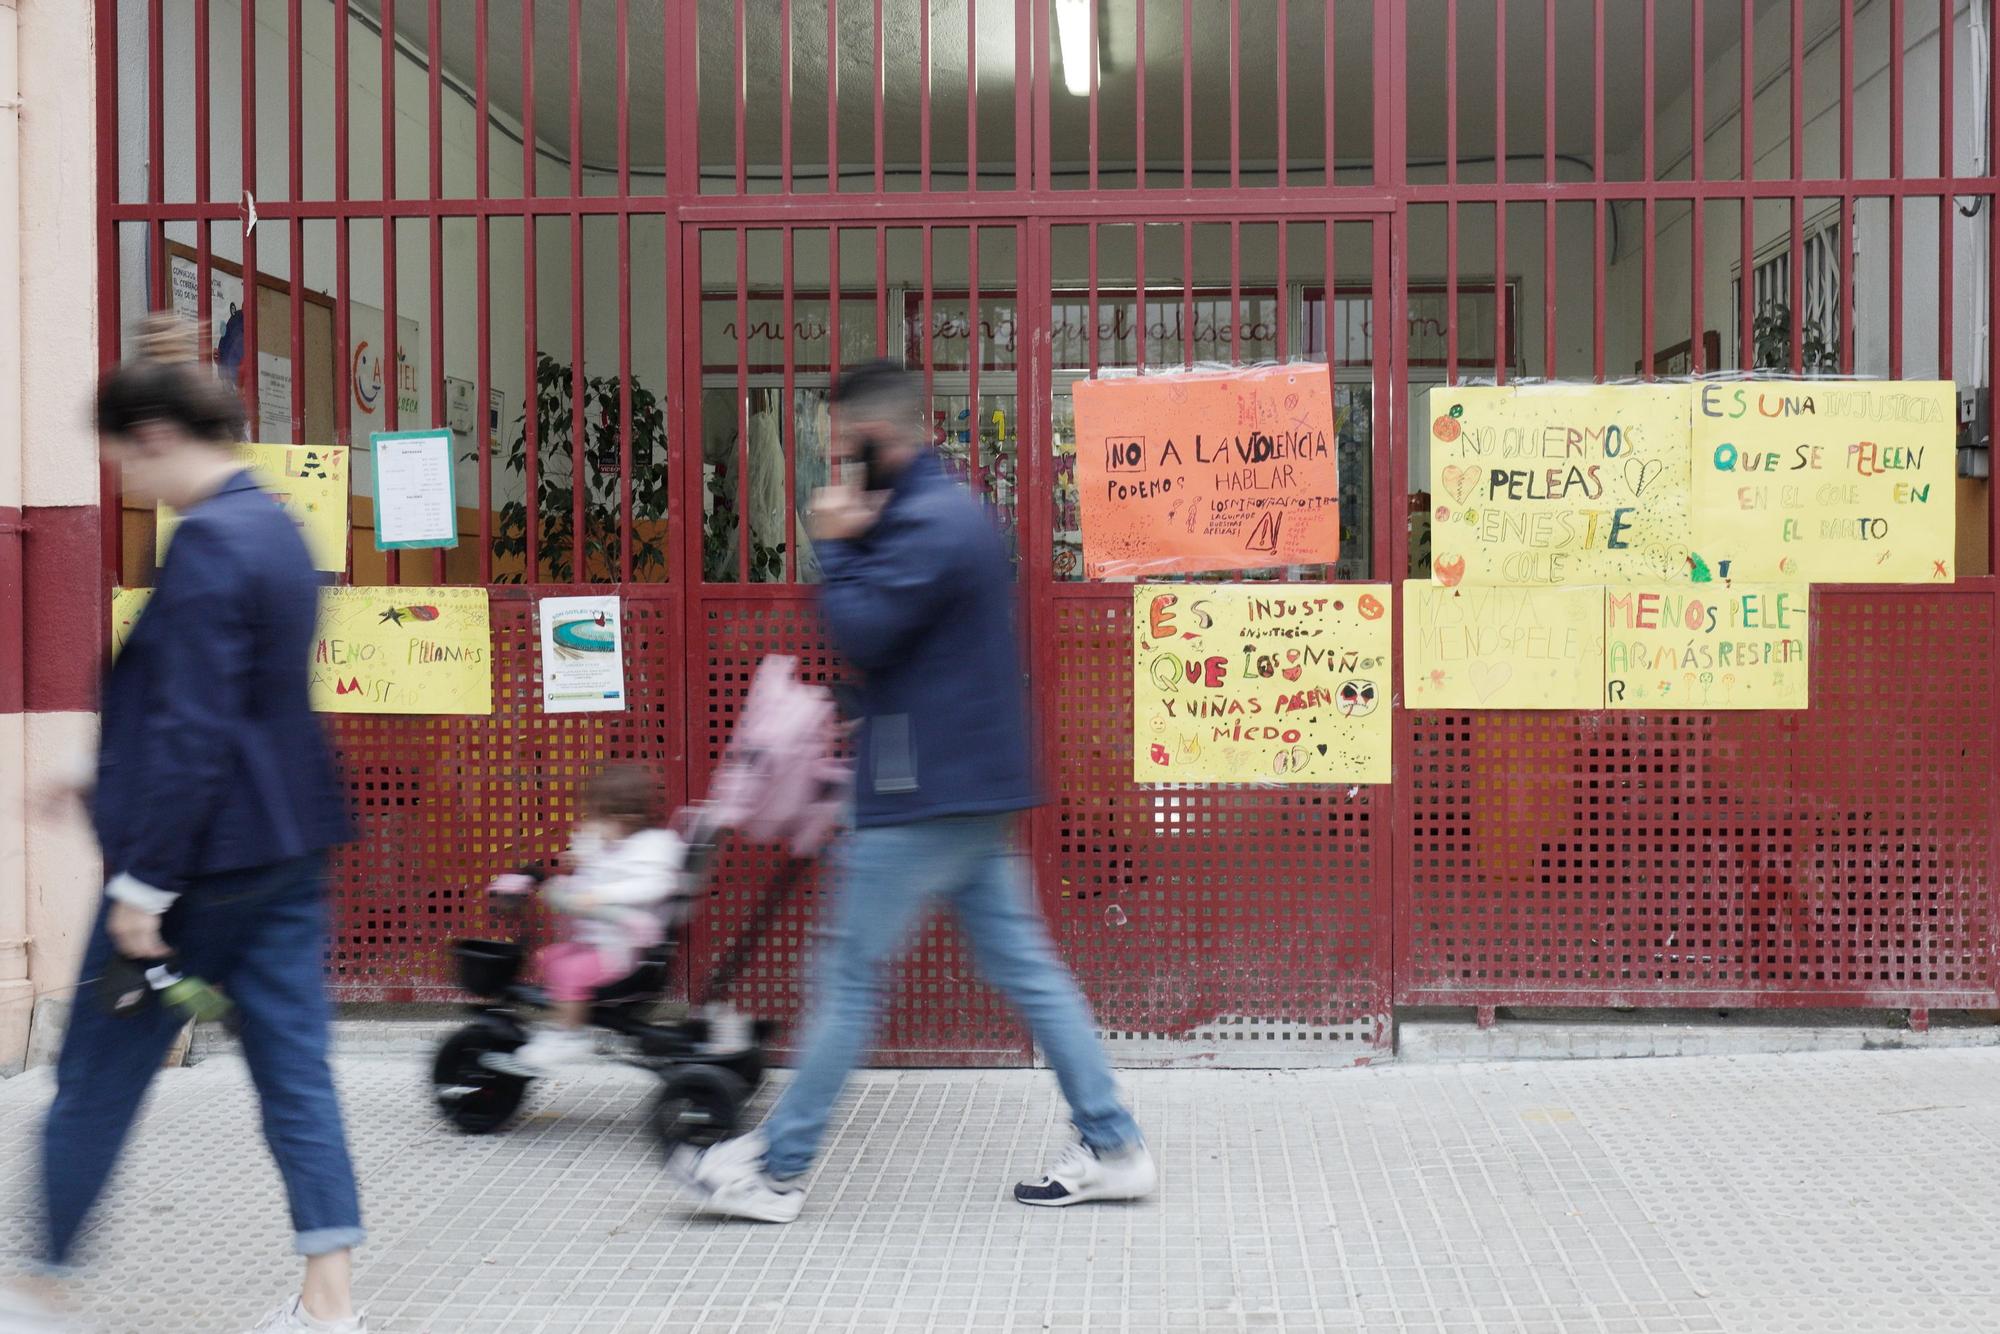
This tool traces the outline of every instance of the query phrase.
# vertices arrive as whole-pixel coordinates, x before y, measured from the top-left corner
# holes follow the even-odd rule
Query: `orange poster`
[[[1300,363],[1264,368],[1079,381],[1074,387],[1077,471],[1086,575],[1091,578],[1140,577],[1301,564],[1332,564],[1339,556],[1338,445],[1330,379],[1326,366]]]

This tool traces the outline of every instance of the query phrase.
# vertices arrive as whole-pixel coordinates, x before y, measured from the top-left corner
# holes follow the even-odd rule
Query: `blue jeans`
[[[310,1256],[347,1249],[363,1241],[356,1186],[328,1058],[330,1007],[323,978],[328,929],[322,856],[317,854],[282,863],[202,878],[168,911],[162,927],[188,973],[213,983],[230,996],[242,1021],[241,1042],[261,1107],[264,1134],[287,1188],[297,1253]],[[101,911],[88,948],[57,1070],[57,1090],[44,1131],[45,1264],[67,1266],[78,1233],[107,1181],[149,1087],[182,1023],[163,1007],[152,1003],[130,1018],[113,1017],[100,1001],[97,982],[113,952],[105,927],[108,905]]]
[[[816,991],[795,1074],[761,1128],[767,1140],[766,1171],[780,1179],[800,1174],[811,1164],[844,1083],[872,1039],[882,1000],[884,974],[921,917],[939,900],[953,908],[981,971],[1024,1018],[1058,1080],[1082,1139],[1096,1149],[1113,1150],[1140,1141],[1138,1126],[1120,1101],[1089,1010],[1069,973],[1054,955],[1044,923],[1033,901],[1024,858],[1011,837],[1015,815],[935,818],[905,825],[854,830],[835,853],[832,923],[816,963]]]

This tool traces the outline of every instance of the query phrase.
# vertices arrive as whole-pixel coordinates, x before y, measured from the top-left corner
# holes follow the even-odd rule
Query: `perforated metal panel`
[[[993,993],[979,984],[974,966],[950,917],[941,914],[923,925],[886,987],[884,1023],[877,1044],[877,1060],[913,1064],[1020,1064],[1029,1056],[1025,1034]],[[799,657],[806,678],[827,681],[840,669],[809,597],[788,596],[751,600],[711,600],[700,607],[705,656],[702,678],[691,685],[691,711],[699,730],[691,773],[698,794],[717,765],[757,664],[768,654],[783,653]],[[740,1007],[785,1025],[779,1048],[788,1051],[811,971],[816,934],[827,900],[816,867],[802,875],[751,955],[730,996]],[[706,903],[690,937],[689,962],[695,993],[701,994],[703,982],[786,864],[781,849],[731,842],[719,858]]]
[[[566,845],[581,783],[607,761],[639,762],[656,769],[669,807],[684,800],[681,601],[666,589],[626,587],[624,593],[629,709],[623,713],[551,715],[543,712],[533,603],[522,589],[493,589],[494,712],[489,718],[339,716],[328,718],[358,826],[357,839],[337,851],[331,867],[336,917],[331,968],[336,994],[343,1000],[421,1000],[457,997],[449,944],[457,936],[509,935],[518,924],[494,919],[485,903],[484,884],[493,874],[522,862],[552,858]],[[537,596],[601,590],[550,587],[534,590]]]
[[[1056,754],[1044,899],[1060,948],[1079,976],[1107,1039],[1127,1057],[1232,1048],[1229,1059],[1281,1053],[1291,1062],[1364,1060],[1386,1033],[1389,879],[1380,851],[1389,809],[1381,789],[1142,787],[1131,781],[1130,590],[1062,598],[1056,605],[1056,672],[1041,692]]]
[[[1992,903],[1991,599],[1985,592],[1816,591],[1811,709],[1799,713],[1410,715],[1411,878],[1399,905],[1398,999],[1414,1003],[1528,1003],[1991,1004],[1994,993]]]

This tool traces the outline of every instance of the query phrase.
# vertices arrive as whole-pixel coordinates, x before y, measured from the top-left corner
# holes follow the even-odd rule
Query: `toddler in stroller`
[[[737,1013],[721,999],[805,868],[832,836],[848,799],[849,769],[834,754],[841,726],[832,692],[797,681],[790,658],[772,657],[760,664],[707,798],[680,811],[667,829],[655,825],[653,786],[642,769],[611,768],[590,786],[566,875],[550,878],[534,867],[499,877],[491,887],[503,902],[519,902],[547,879],[551,904],[564,916],[566,940],[542,951],[543,988],[519,983],[523,948],[509,941],[461,940],[454,945],[462,987],[475,997],[472,1020],[444,1040],[433,1063],[433,1092],[442,1113],[466,1133],[492,1133],[509,1123],[532,1081],[592,1051],[588,1025],[614,1034],[619,1060],[657,1074],[663,1083],[652,1116],[663,1147],[707,1143],[732,1133],[739,1110],[763,1076],[763,1044],[774,1026]],[[652,1011],[668,990],[672,954],[665,937],[700,902],[717,844],[732,831],[751,841],[780,844],[791,854],[706,982],[690,986],[690,1000],[708,1002],[683,1020],[657,1020]],[[531,1031],[534,1015],[552,1010],[556,1025]]]

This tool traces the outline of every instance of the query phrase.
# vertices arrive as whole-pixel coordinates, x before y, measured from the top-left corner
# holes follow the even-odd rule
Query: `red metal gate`
[[[331,409],[291,393],[289,435],[365,445],[370,428],[446,422],[447,376],[470,383],[479,511],[456,555],[380,564],[357,542],[357,582],[480,581],[494,586],[496,714],[487,720],[341,720],[337,728],[366,835],[342,860],[338,984],[350,998],[444,997],[443,941],[482,925],[475,887],[497,862],[555,847],[581,774],[608,757],[654,762],[676,801],[703,788],[756,659],[782,649],[831,675],[795,515],[817,476],[824,387],[845,359],[889,354],[923,373],[941,447],[1013,531],[1052,802],[1031,821],[1042,894],[1056,933],[1124,1059],[1360,1060],[1389,1042],[1393,1004],[1992,1004],[1996,995],[1994,579],[1974,572],[1947,590],[1823,589],[1807,714],[1400,714],[1391,788],[1173,791],[1130,782],[1127,597],[1077,577],[1067,438],[1069,385],[1096,373],[1293,357],[1327,362],[1342,416],[1344,548],[1336,566],[1282,577],[1395,580],[1429,566],[1411,408],[1426,385],[1522,375],[1597,379],[1759,365],[1996,382],[2000,350],[1986,334],[2000,279],[1991,66],[1961,78],[1968,47],[1995,41],[1979,6],[1753,4],[1710,0],[1624,10],[1518,1],[966,0],[617,0],[608,25],[578,0],[291,4],[274,23],[233,0],[98,0],[102,356],[116,359],[123,319],[187,286],[206,324],[217,273],[262,274],[242,313],[246,346],[306,367],[323,306],[335,349]],[[607,718],[545,717],[538,708],[530,596],[616,587],[633,609],[632,711]],[[951,931],[933,927],[905,966],[883,1053],[903,1062],[1024,1062],[1026,1039],[973,980]],[[744,982],[759,1009],[791,1014],[818,894],[807,885]],[[768,849],[733,851],[690,955],[698,977],[777,864]],[[409,410],[396,372],[373,420],[347,352],[367,319],[390,347],[415,309]],[[126,513],[107,479],[106,576],[145,582],[151,520]],[[1994,494],[1971,487],[1961,522],[1990,532]],[[1907,280],[1935,259],[1935,321]],[[516,385],[518,428],[484,409]]]

